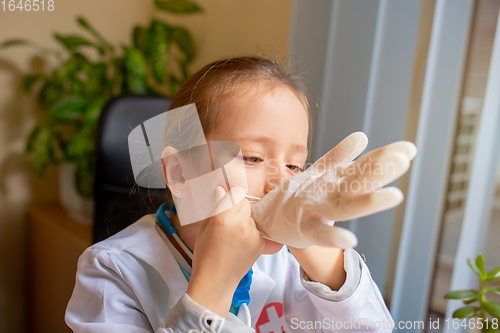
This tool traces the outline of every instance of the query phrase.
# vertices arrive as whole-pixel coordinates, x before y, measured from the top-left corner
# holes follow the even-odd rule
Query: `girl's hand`
[[[220,201],[219,206],[230,205],[231,202],[239,202],[233,207],[218,214],[203,222],[199,230],[193,254],[193,269],[187,292],[190,297],[201,305],[226,318],[230,307],[233,294],[240,281],[262,253],[264,248],[264,241],[256,227],[254,220],[250,216],[251,211],[249,202],[244,198],[245,192],[242,187],[233,187],[224,197],[225,191],[222,187],[218,187],[216,195]]]
[[[252,216],[264,234],[278,242],[297,248],[306,248],[312,245],[331,247],[348,248],[357,246],[357,238],[351,231],[333,225],[334,221],[345,221],[365,216],[395,207],[403,200],[403,193],[396,187],[384,187],[400,177],[409,169],[411,160],[416,156],[416,146],[410,142],[396,142],[367,153],[357,161],[353,160],[367,147],[368,139],[364,133],[358,132],[350,135],[317,161],[305,171],[283,181],[252,206]]]

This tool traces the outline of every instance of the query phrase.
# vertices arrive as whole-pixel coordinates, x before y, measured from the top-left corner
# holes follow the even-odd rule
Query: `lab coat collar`
[[[249,293],[251,299],[248,305],[249,310],[252,318],[259,315],[270,295],[276,284],[275,280],[273,279],[263,271],[259,268],[257,262],[253,266],[253,273],[252,282]],[[238,318],[244,318],[243,310],[238,312]],[[244,323],[246,321],[243,319]]]
[[[161,237],[157,232],[155,227],[156,219],[155,214],[151,214],[144,217],[143,218],[148,220],[143,221],[148,224],[148,231],[151,232],[150,240],[134,244],[123,249],[128,252],[129,252],[149,265],[158,271],[161,276],[166,283],[168,285],[171,297],[169,297],[169,308],[173,308],[175,305],[184,294],[187,291],[188,283],[172,253],[170,251]]]
[[[143,217],[148,225],[148,229],[151,233],[149,243],[141,242],[128,246],[124,250],[132,254],[157,270],[169,287],[171,297],[169,299],[169,308],[172,308],[187,291],[188,283],[178,264],[173,255],[155,228],[156,218],[154,213]],[[276,284],[272,278],[259,268],[257,262],[253,266],[253,272],[252,283],[249,291],[251,300],[248,306],[252,318],[259,315]],[[238,314],[238,318],[245,318],[241,310]]]

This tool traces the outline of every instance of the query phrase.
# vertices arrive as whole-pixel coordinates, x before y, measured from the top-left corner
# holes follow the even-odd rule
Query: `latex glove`
[[[394,181],[409,169],[410,161],[416,156],[416,148],[413,143],[404,141],[396,142],[367,153],[355,162],[352,161],[367,147],[368,139],[364,133],[357,132],[350,135],[317,161],[305,171],[281,182],[252,206],[252,215],[263,237],[297,248],[304,248],[314,245],[343,248],[356,247],[358,238],[350,231],[333,225],[335,221],[345,221],[372,214],[395,207],[403,200],[403,193],[396,187],[381,188]]]

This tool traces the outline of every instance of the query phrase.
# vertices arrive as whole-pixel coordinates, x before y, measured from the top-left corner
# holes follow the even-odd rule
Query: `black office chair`
[[[103,109],[98,124],[96,142],[96,172],[94,188],[95,204],[94,227],[93,242],[98,242],[118,232],[134,222],[144,215],[155,212],[158,206],[165,201],[165,189],[147,189],[138,187],[135,182],[129,155],[128,142],[128,136],[134,128],[150,118],[167,111],[171,100],[161,97],[139,96],[120,96],[109,101]]]

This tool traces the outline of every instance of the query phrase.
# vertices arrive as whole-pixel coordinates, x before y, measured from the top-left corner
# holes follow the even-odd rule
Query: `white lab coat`
[[[170,332],[255,332],[259,333],[290,332],[347,332],[351,331],[372,332],[390,332],[394,324],[377,287],[370,275],[368,268],[353,249],[345,250],[344,259],[347,276],[346,282],[339,291],[332,291],[326,286],[319,283],[308,281],[308,277],[285,247],[275,255],[262,255],[253,266],[253,278],[250,291],[251,300],[248,306],[251,316],[252,329],[243,322],[245,317],[241,307],[237,317],[230,313],[227,318],[222,318],[193,301],[186,293],[188,283],[175,258],[181,258],[156,225],[155,214],[147,215],[117,234],[87,249],[79,259],[75,287],[66,312],[66,323],[75,332],[165,333]]]

